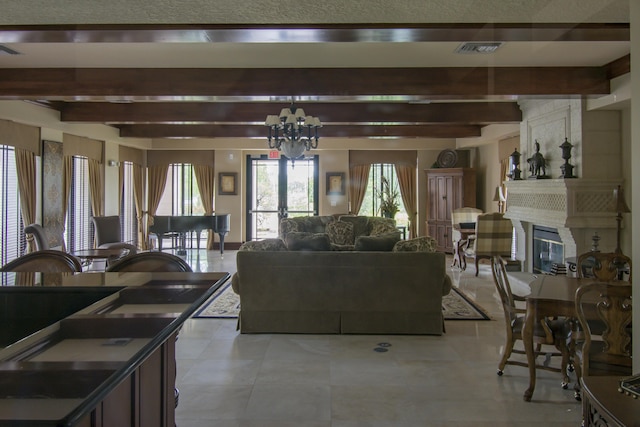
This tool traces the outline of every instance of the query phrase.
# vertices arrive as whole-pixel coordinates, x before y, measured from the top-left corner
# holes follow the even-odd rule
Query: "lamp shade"
[[[295,117],[298,119],[303,118],[305,117],[305,113],[303,109],[301,108],[296,108],[295,113]]]
[[[280,125],[281,122],[278,116],[274,115],[269,115],[266,117],[265,124],[267,126],[275,126]]]
[[[291,110],[288,108],[283,108],[280,113],[279,117],[281,118],[285,118],[292,114]]]
[[[500,189],[499,185],[498,187],[496,187],[493,199],[493,201],[498,202],[498,201],[502,201]]]

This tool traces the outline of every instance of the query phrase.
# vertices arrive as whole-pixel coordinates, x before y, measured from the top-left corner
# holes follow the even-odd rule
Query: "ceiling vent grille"
[[[461,54],[485,54],[494,52],[504,44],[501,42],[465,42],[460,45],[456,48],[455,52]]]
[[[20,53],[3,45],[0,45],[0,54],[19,55]]]

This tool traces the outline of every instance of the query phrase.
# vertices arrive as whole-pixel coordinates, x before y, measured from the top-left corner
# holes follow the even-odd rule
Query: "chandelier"
[[[268,138],[268,145],[270,149],[276,149],[283,152],[286,157],[292,160],[300,159],[304,157],[304,152],[318,147],[318,128],[323,127],[318,117],[306,116],[303,108],[298,108],[291,104],[290,108],[283,108],[279,115],[268,115],[264,124],[269,127]]]

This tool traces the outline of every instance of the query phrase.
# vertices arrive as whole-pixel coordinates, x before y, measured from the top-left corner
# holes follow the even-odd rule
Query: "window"
[[[380,207],[380,200],[379,193],[382,187],[383,177],[388,181],[391,188],[397,190],[398,196],[397,200],[398,208],[398,213],[395,215],[396,225],[408,227],[409,223],[407,214],[400,194],[398,181],[395,169],[395,165],[391,164],[372,164],[371,166],[367,188],[361,209],[357,214],[368,216],[381,216]]]
[[[89,166],[87,157],[74,156],[72,163],[72,181],[65,226],[65,241],[67,250],[71,252],[80,250],[93,248],[93,227],[91,221],[92,212],[90,200],[89,183]]]
[[[0,145],[0,215],[2,222],[2,227],[0,241],[0,265],[3,265],[12,260],[25,254],[26,250],[26,238],[23,230],[24,226],[22,220],[20,206],[20,199],[18,190],[17,173],[15,159],[15,150],[13,146]]]
[[[158,207],[156,215],[204,215],[204,209],[193,168],[192,164],[171,164],[168,171],[166,187]]]
[[[133,172],[134,166],[132,162],[125,161],[123,164],[123,187],[122,198],[120,206],[120,218],[122,226],[122,241],[133,244],[137,244],[137,237],[138,229],[137,214],[135,205]]]

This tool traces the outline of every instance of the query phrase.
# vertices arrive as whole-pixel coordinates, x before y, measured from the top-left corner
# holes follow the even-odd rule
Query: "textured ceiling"
[[[171,23],[180,24],[213,23],[218,24],[355,23],[475,23],[483,22],[504,23],[536,22],[541,23],[595,23],[599,22],[629,23],[629,0],[320,0],[301,0],[293,1],[271,0],[113,0],[67,0],[63,2],[47,0],[2,0],[0,4],[0,25],[59,24],[150,24]]]

